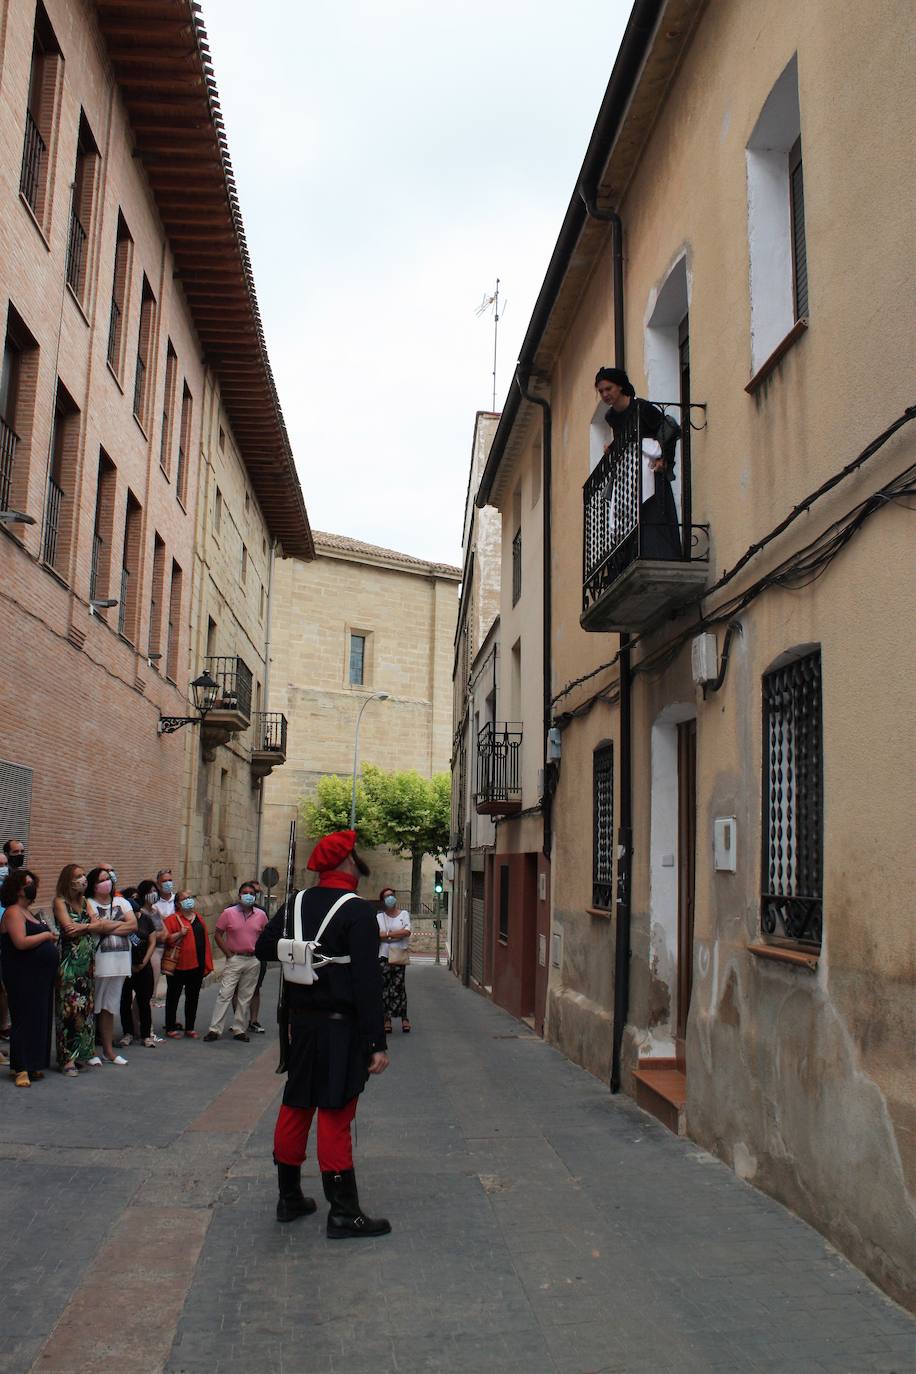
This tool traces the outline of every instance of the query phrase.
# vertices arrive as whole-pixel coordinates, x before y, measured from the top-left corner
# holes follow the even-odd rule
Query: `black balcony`
[[[643,452],[643,440],[653,437],[644,432],[638,407],[633,406],[631,418],[584,484],[583,607],[579,622],[587,632],[640,631],[697,595],[705,585],[708,576],[709,526],[691,524],[689,444],[680,443],[680,480],[674,484],[666,472],[653,473]],[[661,407],[677,417],[680,406]]]
[[[85,252],[86,232],[74,210],[71,214],[68,241],[66,273],[67,281],[74,293],[80,298],[83,270],[83,261]]]
[[[509,723],[488,723],[478,732],[475,805],[477,813],[483,815],[511,815],[521,810],[520,752],[522,737],[521,726]]]
[[[0,418],[0,510],[9,510],[15,454],[18,441],[18,434]]]
[[[42,173],[46,152],[45,142],[31,112],[27,110],[26,115],[24,140],[20,182],[20,191],[34,213],[38,214],[38,198],[42,180]]]
[[[287,718],[281,712],[261,712],[256,714],[254,723],[255,737],[252,750],[251,765],[252,772],[256,779],[270,775],[274,767],[281,765],[286,761],[287,751]]]
[[[201,728],[202,741],[205,759],[212,760],[216,747],[227,743],[230,737],[248,729],[251,719],[252,673],[242,659],[229,656],[208,656],[203,659],[203,667],[217,682],[219,689],[213,708],[208,712]]]

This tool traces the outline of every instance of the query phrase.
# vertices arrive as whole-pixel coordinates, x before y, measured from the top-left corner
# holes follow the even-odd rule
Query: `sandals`
[[[386,1035],[392,1033],[392,1023],[390,1018],[386,1018],[384,1024],[384,1031]]]
[[[31,1080],[27,1071],[20,1071],[15,1074],[15,1087],[31,1087]]]
[[[72,1077],[79,1077],[79,1072],[75,1064],[72,1062],[60,1068],[63,1076]]]
[[[402,1033],[410,1033],[412,1028],[409,1019],[405,1017],[401,1019],[401,1027]]]

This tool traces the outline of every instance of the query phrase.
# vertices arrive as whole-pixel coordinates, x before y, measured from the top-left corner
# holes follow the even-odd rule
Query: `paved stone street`
[[[415,964],[407,975],[414,1034],[392,1036],[392,1068],[368,1088],[358,1117],[357,1172],[366,1210],[391,1217],[394,1234],[373,1242],[328,1243],[322,1216],[277,1226],[270,1138],[279,1091],[273,1034],[237,1043],[168,1042],[155,1051],[132,1047],[127,1070],[102,1069],[73,1082],[53,1074],[26,1092],[0,1083],[0,1282],[4,1296],[0,1372],[70,1374],[324,1374],[493,1371],[499,1374],[586,1374],[591,1371],[797,1371],[911,1371],[916,1369],[916,1325],[805,1225],[688,1141],[678,1140],[624,1098],[617,1098],[510,1018],[432,965]],[[321,1198],[316,1164],[306,1163],[307,1188]],[[199,1027],[205,1029],[213,988],[205,990]],[[275,974],[265,989],[265,1009],[275,996]]]

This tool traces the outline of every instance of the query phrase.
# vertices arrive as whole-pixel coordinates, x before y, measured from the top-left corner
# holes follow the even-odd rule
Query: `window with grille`
[[[133,245],[130,233],[120,210],[118,214],[107,351],[108,364],[120,379],[122,365],[125,316],[128,302],[128,289]]]
[[[593,755],[593,873],[592,906],[610,911],[613,902],[614,820],[614,778],[613,745],[609,743],[596,749]]]
[[[768,935],[819,946],[822,938],[823,802],[821,663],[819,650],[794,660],[763,676],[763,796],[762,927]]]

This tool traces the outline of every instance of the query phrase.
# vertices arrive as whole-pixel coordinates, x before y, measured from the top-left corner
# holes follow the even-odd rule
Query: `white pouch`
[[[300,891],[295,899],[293,918],[293,937],[278,940],[277,955],[285,981],[299,984],[312,985],[318,978],[317,970],[329,963],[350,964],[350,956],[326,956],[320,953],[320,939],[332,918],[342,905],[356,895],[352,892],[344,893],[332,906],[324,918],[313,940],[305,941],[302,936],[301,908],[304,892]]]

